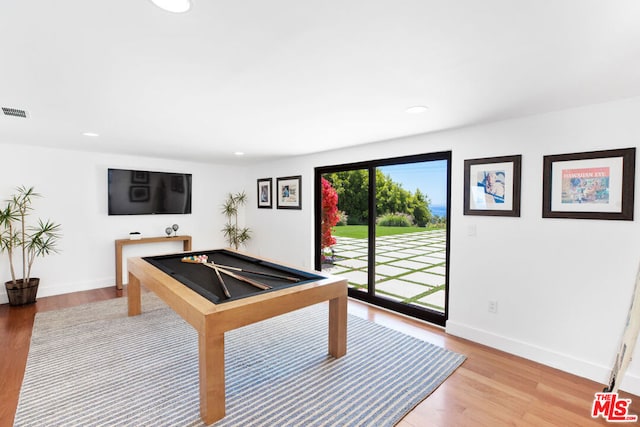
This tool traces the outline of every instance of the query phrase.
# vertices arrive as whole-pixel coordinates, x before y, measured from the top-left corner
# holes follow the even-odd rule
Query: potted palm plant
[[[23,305],[35,302],[40,279],[31,277],[31,270],[36,257],[49,255],[58,252],[56,247],[60,237],[60,225],[48,220],[44,221],[38,218],[36,225],[27,225],[27,218],[33,209],[32,204],[33,199],[42,196],[35,192],[33,187],[20,186],[8,201],[6,207],[0,211],[0,253],[4,252],[8,254],[11,276],[11,280],[5,283],[6,290],[10,305]],[[18,254],[22,262],[22,278],[16,278],[16,270],[13,266]]]
[[[247,197],[245,191],[234,194],[229,193],[222,206],[222,212],[227,218],[227,222],[222,230],[225,237],[230,246],[237,250],[240,246],[250,239],[250,234],[251,232],[249,228],[240,228],[238,225],[238,213],[240,206],[246,205]]]

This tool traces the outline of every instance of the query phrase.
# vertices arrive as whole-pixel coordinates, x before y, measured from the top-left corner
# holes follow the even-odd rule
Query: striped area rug
[[[327,354],[327,304],[320,304],[226,333],[226,354],[227,416],[214,426],[392,426],[444,381],[464,360],[464,356],[350,315],[348,321],[348,339],[347,356],[335,360]],[[144,314],[136,317],[126,317],[126,300],[121,298],[58,311],[37,314],[14,426],[203,426],[199,414],[198,364],[197,334],[192,328],[155,297],[145,293],[143,305]]]

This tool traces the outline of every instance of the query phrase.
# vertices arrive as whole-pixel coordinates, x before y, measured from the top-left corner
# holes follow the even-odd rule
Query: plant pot
[[[11,281],[5,282],[5,285],[10,306],[17,306],[31,304],[36,302],[36,297],[39,284],[39,278],[30,278],[28,283],[25,284],[23,279],[17,280],[15,284]]]

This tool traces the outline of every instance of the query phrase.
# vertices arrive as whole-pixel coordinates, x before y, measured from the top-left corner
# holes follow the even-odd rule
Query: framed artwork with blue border
[[[520,217],[521,162],[521,155],[506,156],[464,160],[464,215],[502,216]]]
[[[276,195],[277,193],[277,209],[301,209],[301,176],[292,176],[286,177],[277,178]]]

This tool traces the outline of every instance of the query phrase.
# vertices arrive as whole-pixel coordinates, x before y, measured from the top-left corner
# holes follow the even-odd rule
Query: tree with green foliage
[[[354,171],[337,172],[325,175],[325,177],[336,191],[338,196],[338,210],[348,213],[348,224],[366,224],[368,220],[368,185],[369,183],[367,170],[352,170]]]
[[[379,217],[384,215],[396,213],[405,213],[411,215],[418,226],[424,227],[431,221],[432,215],[430,210],[428,197],[418,189],[413,195],[409,190],[402,188],[402,184],[394,182],[389,175],[385,175],[382,171],[376,169],[376,213]],[[326,174],[325,178],[329,181],[338,194],[338,209],[347,213],[349,225],[366,224],[369,216],[368,207],[368,171],[362,169]]]
[[[394,182],[388,175],[384,175],[381,170],[376,170],[376,209],[378,216],[395,212],[402,212],[409,213],[409,202],[412,196],[408,190],[402,188],[402,185]]]
[[[421,227],[425,227],[431,220],[432,214],[429,208],[429,202],[426,197],[420,190],[421,189],[417,189],[413,196],[412,207],[412,215],[416,224]]]

